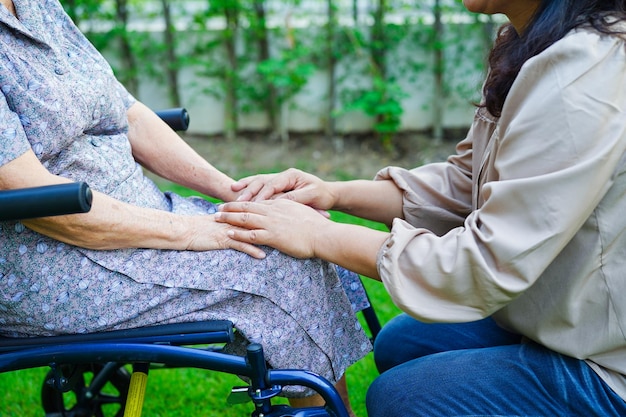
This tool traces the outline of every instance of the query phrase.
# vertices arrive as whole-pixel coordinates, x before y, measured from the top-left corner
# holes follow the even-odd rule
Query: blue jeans
[[[368,417],[513,417],[557,417],[626,416],[626,402],[609,388],[585,362],[559,354],[533,342],[521,342],[521,337],[503,330],[491,319],[459,324],[424,324],[404,314],[389,322],[377,337],[374,348],[374,358],[381,374],[372,384],[367,393]]]

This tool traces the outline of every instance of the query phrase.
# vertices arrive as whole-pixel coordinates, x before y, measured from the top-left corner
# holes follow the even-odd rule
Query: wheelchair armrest
[[[212,320],[208,321],[185,323],[176,323],[121,330],[94,333],[53,336],[45,336],[21,338],[0,337],[0,352],[8,352],[41,346],[62,345],[86,343],[152,343],[176,345],[195,344],[228,343],[233,341],[234,337],[232,322],[224,320]]]
[[[88,212],[91,208],[92,198],[92,192],[88,185],[82,182],[37,187],[0,191],[0,221],[9,220],[18,220],[31,218]]]
[[[173,108],[169,109],[160,110],[155,112],[158,116],[174,130],[179,131],[185,131],[189,128],[190,118],[188,111],[184,108]]]

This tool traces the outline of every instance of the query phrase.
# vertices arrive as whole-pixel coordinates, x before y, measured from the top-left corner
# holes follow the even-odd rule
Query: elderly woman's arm
[[[155,113],[140,102],[135,102],[128,111],[129,125],[129,132],[128,136],[131,144],[134,158],[144,167],[154,173],[169,180],[213,197],[226,201],[234,200],[237,194],[231,190],[232,179],[214,167],[189,146],[180,136],[166,125]]]
[[[237,249],[256,257],[264,257],[263,252],[254,246],[232,240],[227,233],[232,227],[215,222],[214,216],[183,216],[164,211],[139,207],[124,203],[98,192],[94,192],[92,208],[89,213],[26,220],[22,222],[29,228],[45,235],[70,244],[86,248],[103,250],[139,247],[146,248],[202,251],[227,248]],[[40,162],[32,151],[29,151],[0,168],[0,189],[16,189],[70,182],[67,179],[51,174]]]

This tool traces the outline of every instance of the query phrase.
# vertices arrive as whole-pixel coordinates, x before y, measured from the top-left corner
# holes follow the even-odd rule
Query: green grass
[[[198,417],[203,416],[240,417],[249,416],[252,410],[250,404],[231,406],[225,402],[231,387],[243,384],[237,377],[216,372],[187,368],[185,369],[159,369],[150,373],[146,395],[146,401],[142,416],[147,417]],[[40,399],[41,386],[48,369],[38,368],[0,374],[0,417],[43,417]],[[367,417],[364,404],[367,388],[377,375],[371,353],[348,369],[347,378],[352,405],[358,417]],[[391,302],[382,284],[364,277],[363,281],[382,324],[400,312]],[[332,219],[336,221],[357,224],[385,231],[385,226],[341,213],[332,212]],[[197,194],[180,186],[167,185],[167,188],[185,196]],[[363,319],[359,317],[365,328]]]

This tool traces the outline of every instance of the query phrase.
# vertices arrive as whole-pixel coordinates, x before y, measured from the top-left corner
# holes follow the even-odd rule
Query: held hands
[[[258,202],[273,199],[287,199],[307,205],[319,210],[327,210],[333,207],[335,199],[326,183],[315,176],[296,169],[291,168],[283,172],[275,174],[262,174],[244,178],[231,185],[232,190],[239,193],[238,201],[243,202],[247,201]]]
[[[258,202],[236,202],[223,204],[216,216],[216,221],[226,223],[236,227],[229,229],[227,233],[228,237],[243,244],[271,246],[287,254],[297,258],[310,258],[316,256],[316,245],[323,229],[332,223],[313,208],[285,199],[277,199]]]
[[[293,168],[280,173],[255,175],[240,180],[231,185],[231,190],[239,194],[237,201],[223,204],[215,217],[217,222],[228,223],[231,227],[227,233],[229,238],[242,244],[271,246],[285,253],[298,258],[309,258],[315,256],[315,243],[321,229],[328,224],[326,211],[334,206],[336,199],[327,183],[315,176]]]
[[[201,216],[188,218],[192,223],[189,228],[191,236],[188,240],[187,250],[196,250],[235,249],[262,260],[266,255],[257,245],[265,245],[273,247],[295,257],[306,258],[314,256],[316,230],[322,226],[317,222],[323,222],[330,216],[324,211],[332,208],[335,202],[335,197],[326,183],[315,176],[296,169],[290,169],[280,173],[256,175],[242,179],[231,184],[223,201],[227,201],[215,216]]]

